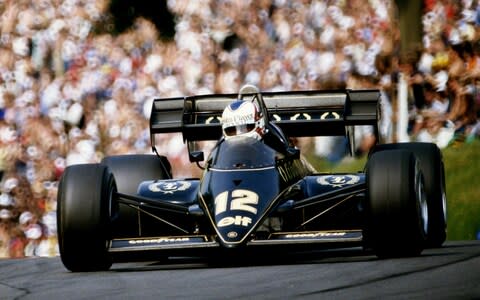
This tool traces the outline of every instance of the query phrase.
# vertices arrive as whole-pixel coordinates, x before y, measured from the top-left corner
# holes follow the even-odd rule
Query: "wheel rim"
[[[444,182],[442,179],[442,211],[445,224],[446,224],[447,220],[447,199],[445,190],[444,186]]]
[[[116,194],[116,188],[114,184],[109,184],[108,201],[108,221],[109,225],[112,221],[112,219],[114,212],[114,194]],[[111,230],[109,230],[109,235],[107,239],[106,238],[105,248],[107,252],[111,245],[111,238],[110,233],[111,235]],[[110,225],[109,228],[111,228]]]
[[[417,203],[419,211],[420,222],[422,222],[421,226],[425,237],[428,233],[429,220],[428,213],[428,206],[426,193],[424,185],[423,175],[419,170],[419,165],[418,160],[415,165],[415,172],[416,176],[415,177],[416,181],[415,184]]]
[[[419,206],[419,209],[421,221],[423,226],[422,227],[423,231],[425,235],[428,233],[428,224],[429,220],[428,215],[428,206],[426,194],[424,187],[424,184],[422,179],[420,175],[418,180],[417,181],[417,202]]]

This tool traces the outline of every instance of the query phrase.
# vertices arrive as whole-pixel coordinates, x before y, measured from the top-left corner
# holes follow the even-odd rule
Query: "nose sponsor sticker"
[[[232,238],[232,239],[237,237],[238,235],[238,233],[234,231],[230,231],[232,232],[228,232],[227,236],[228,238]]]
[[[187,181],[183,181],[179,180],[180,181],[167,181],[155,182],[151,183],[148,187],[149,190],[153,192],[161,192],[165,194],[172,194],[178,191],[184,191],[189,189],[191,185],[191,183]]]
[[[324,176],[319,176],[317,179],[317,183],[321,185],[326,185],[334,187],[342,187],[348,185],[352,185],[358,183],[360,179],[360,177],[356,175],[328,175]]]

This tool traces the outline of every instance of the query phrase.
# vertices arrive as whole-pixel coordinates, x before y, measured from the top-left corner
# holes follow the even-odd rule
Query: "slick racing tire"
[[[108,245],[111,238],[111,219],[114,212],[114,197],[116,193],[116,186],[114,178],[108,167],[98,164],[82,164],[80,165],[73,165],[66,168],[61,178],[58,191],[57,224],[59,248],[62,262],[67,269],[74,272],[96,271],[107,270],[112,266],[112,261],[108,252]]]
[[[446,239],[447,231],[447,201],[445,183],[445,178],[444,165],[441,151],[436,144],[430,143],[398,143],[396,144],[386,144],[375,147],[375,152],[379,151],[397,149],[402,149],[413,152],[419,161],[423,176],[424,176],[425,188],[428,203],[429,221],[426,247],[441,247]]]
[[[131,155],[125,155],[109,156],[104,158],[100,164],[105,165],[113,172],[117,186],[118,192],[131,195],[135,195],[140,183],[147,180],[168,179],[172,178],[171,166],[166,157],[146,154],[135,154]],[[113,228],[115,238],[136,237],[140,236],[142,231],[140,227],[140,214],[137,210],[126,205],[119,205],[119,217],[115,220]]]
[[[428,222],[428,209],[423,178],[418,161],[413,153],[405,150],[390,150],[373,153],[367,163],[366,176],[367,195],[365,204],[366,218],[365,238],[367,243],[374,251],[379,258],[389,257],[401,257],[416,256],[421,253],[425,245]]]

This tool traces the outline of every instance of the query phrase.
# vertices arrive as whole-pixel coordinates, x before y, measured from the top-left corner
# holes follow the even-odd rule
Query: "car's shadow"
[[[375,255],[360,248],[345,249],[323,250],[316,251],[290,252],[278,253],[273,250],[269,253],[263,252],[252,252],[245,255],[236,254],[231,256],[227,255],[221,255],[201,257],[171,257],[156,261],[132,263],[124,263],[114,264],[111,271],[120,272],[152,271],[161,270],[171,270],[209,268],[221,268],[262,266],[285,265],[314,264],[331,263],[364,262],[378,259]]]
[[[375,255],[372,251],[365,250],[361,247],[356,247],[352,248],[326,249],[313,251],[279,252],[273,250],[269,252],[250,252],[243,255],[238,253],[230,256],[225,254],[199,257],[185,256],[171,257],[143,262],[117,263],[112,266],[111,271],[118,272],[159,271],[157,270],[181,270],[209,268],[232,268],[284,265],[319,264],[324,264],[347,263],[378,261],[382,260]],[[445,256],[458,255],[461,251],[456,248],[468,247],[468,244],[456,246],[446,246],[436,249],[426,249],[419,258],[425,258],[439,256]]]

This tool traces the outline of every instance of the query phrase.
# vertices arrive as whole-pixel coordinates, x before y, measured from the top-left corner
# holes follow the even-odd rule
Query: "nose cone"
[[[280,177],[275,164],[275,151],[268,147],[262,142],[247,138],[243,139],[236,139],[232,138],[221,143],[212,155],[211,165],[204,174],[200,189],[200,199],[217,234],[221,243],[225,246],[231,248],[245,243],[271,209],[279,192]]]
[[[240,244],[245,241],[256,225],[264,214],[268,203],[271,201],[261,202],[258,193],[251,190],[238,188],[218,194],[215,200],[215,224],[220,238],[223,244],[230,247]]]
[[[246,240],[247,236],[250,231],[253,221],[250,217],[237,215],[235,216],[230,216],[222,218],[217,224],[218,230],[222,243],[225,246],[230,247],[241,244],[242,242]]]

